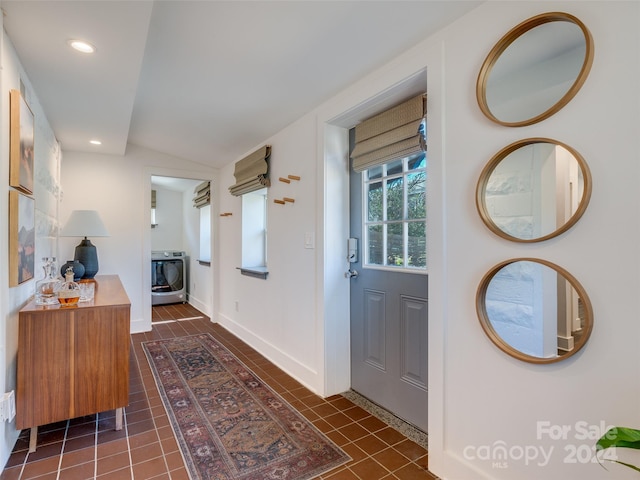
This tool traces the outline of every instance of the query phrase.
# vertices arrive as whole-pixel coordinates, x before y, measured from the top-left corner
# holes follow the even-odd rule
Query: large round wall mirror
[[[489,271],[482,280],[477,292],[476,305],[479,319],[483,329],[493,343],[506,353],[517,359],[533,363],[553,363],[567,358],[579,351],[587,342],[593,326],[593,314],[590,300],[580,283],[565,270],[554,264],[539,259],[521,258],[502,262]]]
[[[492,158],[481,172],[476,191],[476,203],[479,214],[488,228],[501,237],[518,242],[539,242],[556,236],[566,231],[578,221],[586,209],[590,199],[592,186],[591,175],[587,164],[577,151],[565,144],[548,138],[531,138],[516,142],[502,149]]]
[[[515,127],[531,125],[549,117],[558,111],[574,97],[585,81],[593,61],[594,49],[592,36],[584,24],[574,16],[561,12],[550,12],[533,17],[516,26],[500,39],[487,56],[480,70],[476,86],[477,99],[481,110],[489,119],[501,125]]]

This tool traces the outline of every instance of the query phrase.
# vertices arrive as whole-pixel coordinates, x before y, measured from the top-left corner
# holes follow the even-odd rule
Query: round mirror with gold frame
[[[534,124],[555,114],[573,98],[586,80],[593,62],[594,48],[592,36],[584,24],[575,16],[562,12],[550,12],[535,16],[519,24],[502,37],[488,54],[480,70],[476,85],[476,95],[480,109],[489,119],[503,126],[517,127]]]
[[[476,191],[476,205],[480,216],[489,229],[501,237],[513,241],[526,243],[543,241],[561,234],[573,226],[585,212],[591,196],[592,184],[590,171],[586,162],[576,150],[561,142],[547,138],[529,138],[512,143],[498,152],[487,164],[480,175]]]
[[[481,326],[493,343],[500,349],[514,358],[531,363],[543,364],[561,361],[577,353],[586,343],[591,333],[594,321],[591,303],[584,289],[576,279],[564,269],[550,262],[532,258],[516,258],[499,263],[486,274],[479,285],[476,297],[476,308]]]

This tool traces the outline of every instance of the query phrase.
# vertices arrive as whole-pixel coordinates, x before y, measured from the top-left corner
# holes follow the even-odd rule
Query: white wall
[[[174,191],[157,186],[152,187],[156,192],[156,220],[157,226],[151,229],[151,251],[170,250],[182,251],[186,249],[183,242],[185,224],[184,219],[183,192]]]
[[[81,208],[98,210],[111,236],[92,239],[92,243],[97,247],[100,265],[99,274],[118,274],[131,301],[132,332],[145,331],[151,328],[150,263],[151,241],[150,208],[151,175],[159,175],[208,180],[214,178],[215,170],[199,164],[128,144],[125,156],[116,156],[64,151],[61,169],[61,179],[63,194],[60,217],[64,221],[72,210]],[[212,292],[214,287],[212,270],[207,268],[203,271],[193,270],[199,279],[198,289]],[[60,237],[60,253],[69,256],[78,242],[77,238]],[[208,315],[212,310],[212,305],[208,303],[198,305]],[[202,302],[210,301],[213,295],[203,295]]]
[[[608,473],[595,463],[572,464],[571,449],[591,449],[595,440],[580,438],[576,423],[640,426],[638,341],[640,326],[635,317],[637,292],[640,288],[637,266],[640,259],[637,244],[639,229],[637,184],[639,169],[638,153],[639,103],[637,84],[640,73],[638,25],[640,4],[633,2],[488,2],[437,36],[443,43],[442,68],[436,65],[446,90],[429,92],[441,95],[446,106],[437,119],[443,126],[443,157],[430,158],[445,165],[441,177],[431,179],[441,185],[444,201],[443,235],[446,246],[441,267],[431,272],[430,321],[430,377],[438,382],[430,384],[430,418],[438,425],[430,426],[430,467],[445,479],[634,478],[632,471],[610,464]],[[474,83],[484,57],[501,35],[531,15],[558,10],[571,12],[587,24],[595,40],[595,58],[589,78],[577,96],[556,115],[536,125],[511,129],[487,122],[475,104]],[[485,337],[479,326],[474,306],[475,291],[484,273],[501,260],[523,256],[540,257],[561,265],[574,275],[585,288],[593,304],[595,319],[593,334],[583,351],[565,361],[545,366],[529,365],[504,355]],[[583,155],[592,170],[594,186],[591,202],[583,218],[571,230],[555,239],[532,245],[513,244],[494,235],[484,227],[474,208],[473,193],[481,168],[498,150],[520,138],[552,137],[570,145]],[[501,444],[513,450],[505,468],[494,467],[491,460],[478,459],[477,449],[486,446],[490,450]],[[554,449],[546,467],[515,458],[519,448]],[[571,426],[565,440],[554,441],[537,431],[538,421]]]
[[[58,211],[60,186],[59,172],[60,168],[60,150],[49,123],[22,67],[11,42],[3,32],[0,36],[0,60],[2,65],[0,80],[0,141],[0,183],[3,193],[0,197],[0,211],[4,212],[0,224],[0,255],[2,255],[0,281],[0,346],[0,394],[16,389],[16,365],[18,334],[18,312],[34,294],[35,282],[42,277],[42,257],[56,256],[57,246]],[[34,115],[35,122],[34,141],[34,188],[36,233],[35,246],[35,275],[33,279],[13,288],[9,288],[8,281],[8,209],[9,173],[9,91],[13,89],[20,89],[21,78],[25,86],[25,97]],[[15,430],[15,421],[0,423],[0,466],[4,466],[10,454],[19,432]]]
[[[638,342],[640,323],[634,318],[640,282],[637,272],[639,221],[637,184],[639,166],[638,80],[639,76],[638,2],[488,2],[346,90],[272,138],[272,198],[282,197],[286,189],[276,181],[279,175],[305,170],[319,172],[313,195],[305,173],[293,207],[269,207],[269,279],[265,281],[242,277],[235,269],[240,263],[239,201],[221,191],[220,208],[235,214],[220,221],[220,321],[321,394],[330,394],[341,385],[347,362],[330,367],[332,355],[344,359],[344,332],[348,337],[348,284],[337,278],[343,266],[346,206],[344,182],[346,156],[334,148],[345,135],[338,120],[425,68],[428,75],[430,303],[429,402],[430,468],[443,479],[474,479],[604,478],[631,478],[632,472],[612,464],[607,474],[597,463],[571,464],[571,448],[590,449],[595,439],[580,439],[576,427],[580,422],[598,429],[601,423],[640,426]],[[596,55],[591,73],[581,91],[563,110],[539,124],[513,129],[493,124],[483,116],[475,100],[475,80],[486,55],[501,35],[525,19],[545,11],[568,11],[583,20],[594,35]],[[538,257],[559,264],[577,277],[590,296],[595,312],[595,328],[584,350],[565,361],[551,365],[532,365],[513,359],[496,348],[482,332],[475,310],[475,292],[484,274],[499,261],[522,256]],[[480,220],[474,204],[475,185],[484,165],[497,151],[516,140],[537,136],[554,138],[570,145],[584,156],[593,174],[594,188],[589,208],[579,223],[559,237],[539,244],[514,244],[491,233]],[[502,444],[516,456],[519,448],[554,449],[546,465],[526,464],[524,459],[512,457],[499,466],[474,454]],[[557,442],[537,431],[538,421],[572,426],[566,439]],[[303,247],[303,234],[309,228],[316,232],[315,259]],[[221,172],[223,185],[233,184],[231,164]],[[309,139],[309,130],[315,128],[317,136]]]
[[[234,184],[233,163],[221,170],[220,187],[216,190],[221,212],[231,212],[232,216],[220,217],[218,231],[220,259],[218,280],[219,296],[218,322],[261,351],[312,389],[319,391],[318,360],[322,356],[316,344],[318,323],[315,313],[316,292],[318,287],[315,274],[317,249],[305,249],[305,234],[309,233],[317,240],[315,211],[316,207],[315,118],[311,114],[305,116],[280,133],[264,142],[272,146],[270,165],[271,186],[268,191],[267,216],[268,233],[267,246],[268,279],[264,280],[241,275],[238,269],[242,264],[241,226],[242,220],[242,197],[232,197],[227,188]],[[279,177],[291,175],[301,176],[301,180],[288,184],[278,181]],[[277,204],[272,201],[285,197],[295,198],[295,203]]]

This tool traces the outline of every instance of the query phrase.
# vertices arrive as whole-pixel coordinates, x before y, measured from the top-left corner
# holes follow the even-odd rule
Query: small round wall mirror
[[[593,314],[590,300],[577,280],[561,267],[539,259],[521,258],[505,261],[495,266],[483,278],[477,291],[476,304],[479,319],[483,329],[493,343],[506,353],[520,360],[533,363],[553,363],[567,358],[579,351],[587,342],[593,327]]]
[[[593,61],[594,49],[592,36],[584,24],[574,16],[561,12],[550,12],[533,17],[516,26],[500,39],[487,56],[480,70],[476,86],[476,95],[481,111],[491,120],[501,125],[515,127],[534,124],[555,114],[574,97],[586,80]]]
[[[491,231],[508,240],[519,242],[539,242],[556,236],[566,231],[578,221],[586,209],[590,199],[592,186],[591,176],[588,166],[579,153],[567,145],[549,138],[531,138],[516,142],[502,149],[492,158],[481,172],[476,191],[476,205],[481,218]]]

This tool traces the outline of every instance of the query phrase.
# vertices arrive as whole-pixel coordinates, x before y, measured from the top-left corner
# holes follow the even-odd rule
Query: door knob
[[[359,275],[357,271],[352,269],[350,269],[344,274],[345,278],[353,278],[358,276]]]

